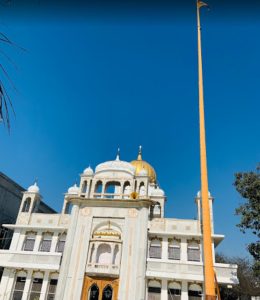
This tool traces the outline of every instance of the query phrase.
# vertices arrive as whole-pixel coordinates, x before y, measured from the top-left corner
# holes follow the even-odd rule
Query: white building
[[[30,300],[35,299],[46,300],[81,300],[106,300],[183,299],[198,299],[203,297],[203,278],[202,241],[200,211],[200,197],[199,192],[195,200],[198,212],[198,220],[192,220],[164,218],[164,209],[166,198],[163,190],[158,187],[154,168],[142,159],[141,150],[136,160],[130,163],[120,160],[118,155],[115,161],[109,161],[99,164],[94,171],[89,167],[81,174],[80,185],[69,188],[65,196],[63,208],[60,214],[33,213],[33,207],[39,205],[41,198],[37,185],[31,186],[24,194],[16,224],[4,226],[12,229],[14,233],[10,249],[0,251],[0,265],[4,267],[4,271],[0,286],[0,299]],[[236,266],[214,263],[219,284],[231,285],[237,283]],[[212,230],[212,246],[213,250],[225,237],[216,233]],[[212,206],[213,198],[209,195],[212,219],[213,220]]]

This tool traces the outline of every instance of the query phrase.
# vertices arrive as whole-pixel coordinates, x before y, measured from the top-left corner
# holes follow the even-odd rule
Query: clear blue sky
[[[34,1],[29,10],[15,5],[0,10],[0,30],[21,46],[27,48],[26,52],[2,46],[5,52],[14,60],[18,70],[12,67],[5,58],[1,58],[16,86],[18,93],[10,91],[16,113],[16,119],[12,119],[11,135],[1,125],[0,129],[1,149],[1,170],[24,187],[28,187],[37,177],[44,201],[60,211],[63,200],[63,193],[78,179],[80,174],[89,164],[94,167],[101,162],[114,159],[118,145],[121,149],[121,159],[129,161],[136,158],[139,144],[143,145],[143,157],[155,167],[161,187],[167,194],[166,217],[194,218],[196,214],[194,198],[200,187],[199,158],[196,23],[194,1],[189,1],[187,8],[171,5],[133,7],[127,6],[117,10],[113,7],[101,9],[97,7],[53,7],[45,8],[42,2]],[[233,11],[216,1],[211,1],[212,7],[210,11],[204,10],[202,15],[203,31],[203,52],[209,179],[210,190],[214,197],[215,232],[227,235],[219,250],[228,255],[246,255],[245,246],[250,240],[250,236],[241,234],[235,225],[240,221],[234,214],[234,210],[242,201],[232,185],[235,172],[254,169],[259,160],[260,148],[259,123],[260,73],[260,21],[256,13],[258,7],[241,9]]]

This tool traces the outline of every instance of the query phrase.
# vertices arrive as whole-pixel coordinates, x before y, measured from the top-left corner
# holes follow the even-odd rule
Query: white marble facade
[[[0,250],[0,265],[5,267],[0,286],[0,299],[26,300],[30,299],[81,300],[85,277],[119,279],[117,298],[110,294],[97,297],[89,291],[84,299],[142,300],[149,299],[203,299],[203,270],[202,239],[200,221],[200,195],[198,194],[195,200],[198,213],[198,220],[170,219],[164,217],[164,206],[166,199],[164,192],[157,184],[154,169],[142,159],[141,152],[137,159],[131,163],[120,160],[118,155],[116,160],[102,163],[94,171],[89,167],[81,174],[80,185],[71,187],[65,195],[63,208],[60,214],[47,214],[33,213],[35,207],[42,200],[37,185],[33,185],[24,194],[16,224],[4,226],[14,231],[10,250]],[[219,284],[232,285],[237,283],[236,266],[214,263]],[[213,233],[212,240],[213,254],[216,247],[225,236]],[[213,229],[212,198],[209,194]]]

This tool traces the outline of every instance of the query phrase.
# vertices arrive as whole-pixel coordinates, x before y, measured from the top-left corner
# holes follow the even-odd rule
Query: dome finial
[[[142,160],[142,147],[140,144],[139,149],[137,160]]]
[[[117,152],[116,161],[119,161],[120,159],[120,148],[118,146]]]

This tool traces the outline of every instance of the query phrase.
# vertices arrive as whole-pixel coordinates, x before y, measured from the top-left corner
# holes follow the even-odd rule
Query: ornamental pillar
[[[49,291],[47,291],[49,283],[49,271],[46,271],[44,274],[42,287],[41,290],[41,294],[39,300],[45,300],[46,298],[47,292]]]
[[[182,281],[182,285],[180,286],[182,286],[181,293],[181,300],[187,300],[189,299],[188,294],[188,282],[186,281]]]
[[[187,242],[186,238],[181,238],[181,261],[186,262],[187,260]]]
[[[161,300],[167,300],[168,298],[168,283],[166,279],[162,279],[162,283],[161,288],[162,286],[161,291]]]
[[[25,284],[24,289],[23,295],[21,300],[27,300],[29,295],[31,283],[32,283],[32,276],[33,270],[28,270]]]

